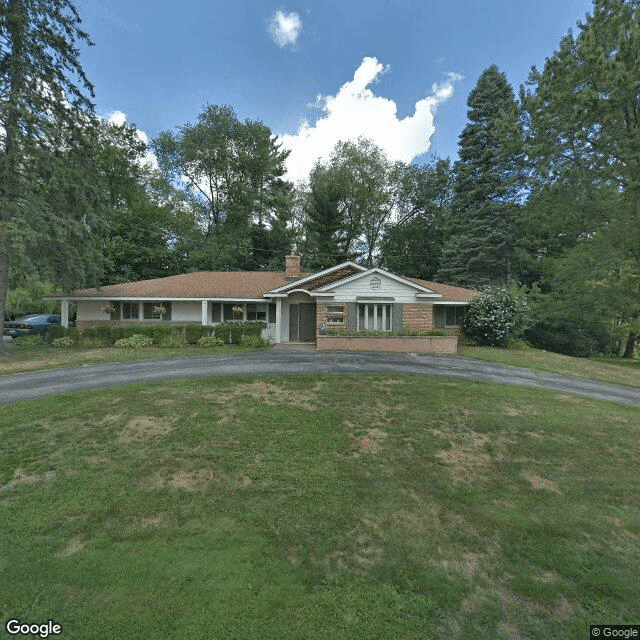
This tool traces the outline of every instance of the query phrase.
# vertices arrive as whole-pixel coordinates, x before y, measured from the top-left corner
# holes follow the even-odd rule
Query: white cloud
[[[159,165],[156,156],[151,151],[148,146],[149,144],[149,139],[147,134],[143,131],[136,128],[136,134],[139,140],[147,146],[147,150],[141,161],[141,165],[148,165],[153,169],[158,169]],[[127,121],[127,117],[126,114],[118,110],[114,110],[106,118],[107,122],[120,126],[124,125]]]
[[[356,71],[352,80],[346,82],[334,96],[318,96],[316,104],[324,113],[313,125],[303,121],[296,134],[279,135],[284,148],[292,150],[287,162],[288,178],[293,181],[306,180],[315,162],[320,159],[327,159],[336,142],[356,139],[361,136],[371,139],[386,152],[390,159],[408,162],[428,151],[435,128],[434,115],[438,106],[453,95],[455,82],[463,77],[456,73],[448,73],[444,81],[432,85],[432,94],[416,102],[414,114],[399,120],[397,113],[397,105],[393,100],[375,95],[369,87],[387,68],[374,57],[365,57]]]
[[[294,12],[286,14],[281,10],[277,10],[270,19],[268,24],[267,29],[275,43],[282,48],[288,46],[295,47],[298,38],[302,30],[302,23],[298,14]]]

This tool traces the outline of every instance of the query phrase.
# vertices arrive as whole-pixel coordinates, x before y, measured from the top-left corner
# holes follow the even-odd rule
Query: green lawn
[[[0,607],[5,617],[37,622],[52,619],[63,626],[63,637],[86,640],[134,638],[339,639],[369,638],[586,639],[591,623],[637,623],[640,619],[640,409],[531,389],[413,376],[306,376],[250,379],[197,379],[153,385],[136,385],[32,401],[0,408]]]
[[[596,380],[611,383],[640,388],[640,359],[608,358],[601,357],[589,358],[580,358],[539,350],[515,350],[487,347],[471,347],[459,346],[458,351],[459,355],[466,357],[515,366]]]
[[[237,345],[229,345],[218,348],[202,348],[198,346],[186,345],[179,347],[171,348],[154,346],[146,348],[132,349],[125,349],[113,347],[84,347],[76,346],[69,348],[55,348],[47,344],[31,346],[12,346],[9,354],[0,355],[0,375],[3,375],[71,366],[112,362],[122,362],[135,360],[168,358],[211,355],[226,355],[257,350],[253,348],[248,348]]]

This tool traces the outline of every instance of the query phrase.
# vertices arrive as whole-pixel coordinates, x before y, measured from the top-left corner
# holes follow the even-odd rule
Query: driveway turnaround
[[[319,352],[310,350],[297,350],[273,349],[268,351],[222,356],[209,356],[88,365],[12,375],[0,376],[0,405],[52,395],[140,382],[155,382],[205,376],[261,376],[265,375],[322,373],[329,374],[358,374],[371,373],[428,375],[514,385],[550,390],[632,405],[640,406],[640,390],[577,378],[491,363],[455,356],[427,356],[408,354]]]

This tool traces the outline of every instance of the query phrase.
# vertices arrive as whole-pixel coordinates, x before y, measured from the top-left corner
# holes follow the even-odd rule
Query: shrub
[[[262,331],[263,323],[245,322],[223,322],[215,327],[214,331],[216,336],[225,342],[225,344],[230,343],[240,344],[243,336],[260,336]]]
[[[181,334],[177,332],[174,332],[166,336],[162,336],[159,342],[159,346],[166,348],[177,348],[184,347],[186,343],[185,342]]]
[[[13,343],[18,346],[28,346],[39,345],[43,343],[43,337],[39,334],[34,334],[30,335],[20,336],[14,338]]]
[[[91,346],[108,346],[114,343],[111,339],[110,327],[102,326],[98,326],[96,327],[89,327],[82,330],[82,342],[89,341]]]
[[[153,340],[148,336],[138,333],[126,338],[121,339],[115,342],[115,346],[118,348],[139,348],[148,347],[153,344]]]
[[[100,340],[105,345],[110,345],[114,343],[111,336],[111,332],[112,328],[108,326],[98,326],[94,328],[95,333],[95,337]]]
[[[544,318],[535,323],[524,335],[525,339],[531,342],[535,348],[542,349],[576,357],[584,357],[599,354],[616,355],[616,345],[609,326],[596,320],[590,322],[578,317],[572,316],[569,312],[565,317],[561,317],[562,309],[555,314]]]
[[[186,342],[193,345],[198,344],[200,339],[206,336],[210,336],[212,332],[212,328],[207,326],[192,324],[194,325],[186,325],[184,329],[185,337]]]
[[[221,323],[215,327],[214,331],[214,335],[221,340],[226,344],[231,343],[231,323]]]
[[[329,328],[327,331],[327,336],[341,336],[356,337],[360,336],[369,337],[389,337],[404,336],[423,337],[450,336],[449,332],[442,330],[431,330],[425,331],[405,329],[391,331],[373,330],[366,330],[366,329],[350,331],[346,329]]]
[[[477,298],[473,300],[463,322],[463,328],[465,335],[479,345],[492,346],[506,346],[510,340],[519,338],[530,324],[531,320],[530,308],[524,293],[515,287],[499,286],[491,286],[484,289]]]
[[[269,342],[265,340],[259,335],[250,335],[243,335],[240,341],[241,346],[249,348],[253,348],[257,349],[264,348],[269,345]]]
[[[65,336],[66,332],[65,328],[61,325],[53,325],[48,328],[46,334],[45,338],[47,342],[52,342],[56,339]]]
[[[75,340],[68,336],[64,336],[55,338],[51,341],[51,345],[56,348],[65,347],[70,347],[75,345]]]
[[[221,339],[215,336],[202,336],[197,342],[198,345],[204,348],[220,347],[225,345],[225,342]]]

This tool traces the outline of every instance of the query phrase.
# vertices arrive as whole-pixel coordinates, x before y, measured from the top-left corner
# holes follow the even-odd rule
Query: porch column
[[[205,299],[201,303],[201,324],[203,325],[207,325],[208,323],[208,303]]]
[[[68,315],[69,307],[69,300],[61,300],[61,324],[64,328],[68,328],[69,324],[69,319]]]
[[[276,343],[281,343],[281,336],[282,314],[282,299],[277,297],[276,302],[276,325],[275,332],[276,334],[275,339]]]
[[[144,319],[144,302],[139,300],[138,305],[138,320],[142,322]]]

